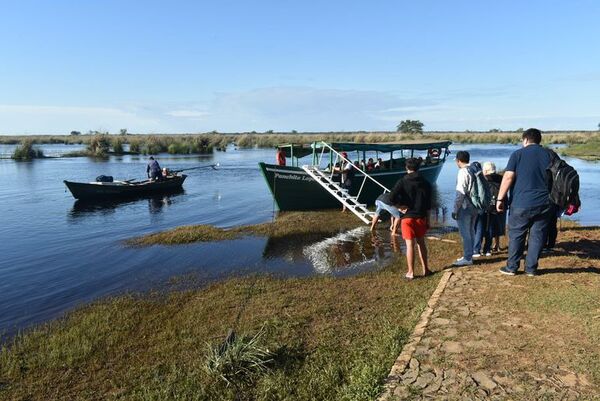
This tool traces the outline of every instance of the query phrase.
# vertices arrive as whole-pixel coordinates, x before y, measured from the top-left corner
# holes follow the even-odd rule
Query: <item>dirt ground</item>
[[[406,369],[387,399],[410,400],[430,399],[447,400],[471,399],[514,400],[583,400],[600,399],[600,227],[570,227],[561,232],[555,252],[544,255],[540,261],[540,276],[534,277],[501,275],[497,270],[505,264],[506,253],[478,259],[474,267],[455,269],[435,308],[428,325]]]

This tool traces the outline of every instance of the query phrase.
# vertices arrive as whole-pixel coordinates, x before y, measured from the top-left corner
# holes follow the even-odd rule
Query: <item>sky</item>
[[[192,1],[112,0],[62,1],[0,0],[0,134],[61,134],[94,130],[116,132],[123,127],[134,133],[232,132],[393,130],[401,120],[416,119],[425,123],[425,130],[510,130],[533,127],[549,130],[599,130],[600,116],[600,2],[594,1],[349,1]]]

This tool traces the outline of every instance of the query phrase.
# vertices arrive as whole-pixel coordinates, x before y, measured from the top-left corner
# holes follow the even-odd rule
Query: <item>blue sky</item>
[[[93,130],[144,132],[265,131],[393,130],[401,119],[420,119],[428,130],[463,130],[514,129],[535,126],[545,129],[596,129],[600,120],[600,3],[592,1],[369,1],[126,1],[0,1],[0,133],[63,133]]]

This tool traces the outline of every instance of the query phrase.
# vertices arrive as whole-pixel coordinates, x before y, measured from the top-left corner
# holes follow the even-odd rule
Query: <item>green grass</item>
[[[388,269],[381,272],[339,279],[327,277],[300,279],[281,279],[258,277],[228,280],[201,290],[173,293],[165,297],[122,297],[97,303],[72,313],[65,318],[21,335],[0,351],[0,400],[118,400],[160,400],[165,399],[234,400],[236,392],[243,400],[361,400],[374,398],[438,280],[439,275],[409,283],[403,282],[397,269]],[[214,360],[214,349],[221,344],[243,307],[237,331],[242,338],[264,331],[255,347],[269,351],[263,369],[252,369],[241,379],[229,384],[208,368]],[[253,360],[247,353],[237,359]]]
[[[127,243],[133,246],[168,245],[177,245],[198,242],[206,242],[235,239],[247,235],[267,236],[271,238],[279,238],[296,235],[311,234],[331,235],[341,231],[363,225],[353,214],[335,211],[301,212],[291,212],[279,213],[276,222],[224,229],[208,225],[183,226],[170,230],[131,239]]]
[[[600,138],[596,138],[585,143],[577,144],[573,144],[568,146],[560,151],[561,154],[567,156],[579,158],[587,160],[593,160],[595,161],[600,160]]]

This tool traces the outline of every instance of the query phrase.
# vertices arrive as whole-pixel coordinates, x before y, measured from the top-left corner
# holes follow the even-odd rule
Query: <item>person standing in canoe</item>
[[[153,156],[150,156],[148,165],[147,166],[147,174],[148,178],[152,181],[154,181],[158,180],[162,178],[162,172],[161,168],[159,164],[154,158]]]

